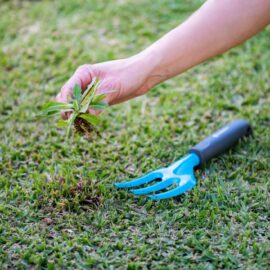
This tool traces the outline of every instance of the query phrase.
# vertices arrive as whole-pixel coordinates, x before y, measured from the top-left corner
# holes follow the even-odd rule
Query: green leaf
[[[72,126],[73,125],[75,120],[78,115],[78,112],[73,112],[67,122],[68,122],[67,132],[66,134],[66,138],[67,138],[69,137],[71,132]]]
[[[80,86],[77,84],[76,84],[73,89],[73,96],[74,98],[77,102],[78,103],[80,102],[82,90]]]
[[[108,104],[105,102],[101,102],[103,101],[96,103],[95,104],[91,104],[90,107],[91,108],[95,110],[102,110],[106,108],[107,106],[108,108]]]
[[[93,104],[98,103],[103,100],[106,96],[105,94],[98,94],[100,95],[96,95],[95,98],[94,96],[92,102]]]
[[[66,120],[60,119],[57,124],[57,127],[62,128],[62,127],[66,127],[68,125],[68,121]]]
[[[91,95],[90,95],[86,97],[81,104],[80,112],[82,113],[86,113],[88,109],[89,105],[91,101]]]
[[[94,77],[91,82],[87,87],[87,88],[84,92],[81,98],[81,103],[84,99],[88,94],[89,93],[96,82],[97,78],[96,80],[96,77]]]
[[[86,114],[79,114],[79,116],[77,116],[85,120],[89,123],[94,125],[98,125],[100,123],[100,119],[95,115],[89,114],[84,113]]]
[[[86,113],[93,98],[95,94],[95,92],[97,89],[100,83],[100,81],[97,81],[93,86],[91,90],[84,99],[81,103],[81,107],[80,112],[82,113]]]
[[[45,112],[47,113],[41,112],[35,115],[35,118],[39,119],[40,118],[47,118],[53,116],[60,113],[58,112],[60,111],[56,111],[52,112],[48,112],[50,113]]]
[[[79,111],[80,109],[80,105],[77,100],[74,100],[73,105],[75,111]]]
[[[42,110],[44,110],[48,109],[52,107],[64,107],[68,105],[67,103],[54,101],[50,101],[50,102],[45,103],[42,108]]]
[[[42,113],[45,115],[49,115],[60,112],[64,110],[66,111],[68,110],[72,110],[73,108],[74,107],[70,104],[67,104],[67,103],[51,101],[51,102],[46,103],[42,108]]]

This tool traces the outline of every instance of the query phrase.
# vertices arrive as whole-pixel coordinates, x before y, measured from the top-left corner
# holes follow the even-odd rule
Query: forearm
[[[270,23],[270,0],[209,0],[195,13],[186,21],[136,56],[149,74],[149,78],[148,83],[150,88],[155,85],[188,69],[212,57],[224,52],[248,39]]]
[[[86,64],[78,68],[71,78],[65,84],[58,95],[57,100],[65,103],[72,94],[72,89],[78,83],[84,90],[94,77],[100,78],[103,81],[98,90],[101,93],[108,93],[105,100],[110,104],[116,104],[130,99],[143,94],[157,84],[185,71],[193,66],[198,64],[209,58],[217,55],[241,43],[258,32],[270,23],[270,0],[208,0],[201,8],[182,24],[167,34],[142,52],[134,56],[129,58],[90,65]]]

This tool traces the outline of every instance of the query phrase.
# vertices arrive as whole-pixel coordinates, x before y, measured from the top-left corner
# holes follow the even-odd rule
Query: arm
[[[141,53],[141,57],[150,62],[154,63],[151,72],[152,79],[150,84],[157,84],[186,70],[208,59],[224,52],[240,44],[257,33],[270,23],[270,0],[209,0],[184,23],[171,31],[151,46]]]
[[[91,65],[84,65],[80,67],[63,87],[57,97],[58,101],[66,101],[68,95],[71,95],[72,89],[77,82],[84,90],[94,77],[99,77],[102,81],[98,92],[105,92],[113,89],[118,91],[107,94],[107,101],[111,104],[116,104],[143,94],[156,85],[198,64],[211,57],[218,55],[243,42],[261,30],[270,23],[270,0],[208,0],[204,5],[182,24],[168,33],[156,42],[137,55],[124,59]]]

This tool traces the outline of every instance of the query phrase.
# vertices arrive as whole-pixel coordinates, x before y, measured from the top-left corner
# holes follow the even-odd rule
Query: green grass
[[[269,267],[270,253],[269,215],[270,161],[270,57],[269,28],[241,46],[222,56],[207,62],[176,78],[157,87],[147,95],[121,105],[110,108],[103,114],[103,121],[100,127],[101,136],[95,136],[91,142],[78,137],[72,144],[64,144],[64,130],[58,130],[55,122],[48,120],[34,120],[33,116],[43,104],[56,95],[62,85],[79,65],[128,56],[139,51],[184,19],[200,5],[200,1],[160,0],[156,1],[138,0],[108,1],[102,0],[82,1],[61,1],[2,1],[0,5],[0,135],[0,261],[1,269],[159,269],[265,269]],[[248,118],[254,127],[254,138],[245,140],[232,151],[210,162],[206,168],[197,172],[198,184],[195,189],[175,199],[158,202],[136,197],[112,187],[114,182],[135,177],[155,168],[166,165],[186,153],[189,147],[231,120],[239,117]]]

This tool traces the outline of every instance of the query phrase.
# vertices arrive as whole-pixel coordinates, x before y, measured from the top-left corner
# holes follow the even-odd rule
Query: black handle
[[[240,138],[250,135],[252,133],[252,129],[249,123],[245,120],[240,119],[232,122],[217,131],[213,134],[202,141],[190,149],[188,153],[194,153],[198,155],[200,159],[199,167],[205,164],[208,160],[221,154],[236,144]]]

